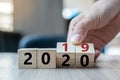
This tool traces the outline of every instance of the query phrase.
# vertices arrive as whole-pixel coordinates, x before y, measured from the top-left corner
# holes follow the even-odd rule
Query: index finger
[[[84,16],[82,15],[84,14],[81,14],[79,15],[73,19],[70,23],[68,32],[67,41],[68,42],[70,42],[70,39],[74,30],[75,26],[79,23]]]

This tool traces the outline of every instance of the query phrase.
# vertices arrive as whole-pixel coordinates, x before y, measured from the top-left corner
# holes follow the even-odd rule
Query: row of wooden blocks
[[[93,67],[94,65],[94,59],[95,55],[94,46],[92,43],[83,43],[80,45],[76,45],[78,46],[73,45],[70,43],[63,42],[59,42],[58,44],[57,42],[57,49],[53,48],[29,48],[19,49],[18,52],[18,61],[19,67],[20,69],[33,68],[57,68],[55,67],[60,68],[73,68],[77,67],[75,68],[82,67]]]

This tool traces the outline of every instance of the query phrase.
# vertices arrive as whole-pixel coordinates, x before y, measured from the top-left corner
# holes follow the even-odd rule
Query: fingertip
[[[76,45],[81,43],[81,35],[79,34],[74,34],[70,40],[71,43]]]

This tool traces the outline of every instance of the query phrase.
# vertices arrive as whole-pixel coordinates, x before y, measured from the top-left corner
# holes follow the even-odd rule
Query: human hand
[[[82,42],[89,43],[94,43],[95,49],[95,57],[96,59],[99,55],[102,48],[110,41],[111,41],[120,30],[120,0],[100,0],[96,2],[90,9],[85,12],[82,13],[73,19],[70,24],[69,28],[67,41],[72,43],[76,45],[78,45],[82,43]]]

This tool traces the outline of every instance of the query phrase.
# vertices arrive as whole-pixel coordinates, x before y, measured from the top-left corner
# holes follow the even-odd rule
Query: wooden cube
[[[68,68],[75,67],[75,46],[70,43],[63,42],[59,42],[58,44],[57,42],[57,66],[58,68],[63,67]]]
[[[83,43],[80,45],[76,46],[76,67],[94,67],[94,62],[95,54],[94,45],[91,43]]]
[[[38,54],[37,60],[38,62],[38,68],[56,68],[56,49],[54,48],[46,48],[42,49],[39,49],[37,50]]]
[[[36,56],[37,52],[36,54],[37,50],[35,47],[35,49],[33,48],[25,48],[23,49],[19,49],[18,52],[18,65],[20,69],[33,68],[31,69],[36,68],[37,68],[36,60]]]

